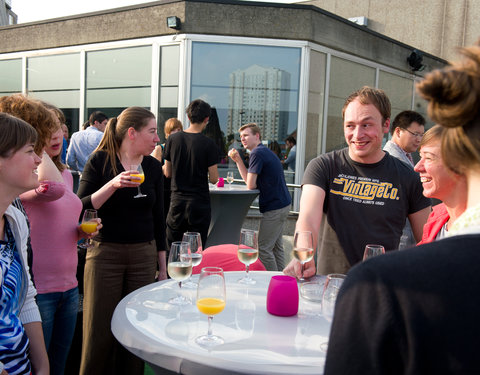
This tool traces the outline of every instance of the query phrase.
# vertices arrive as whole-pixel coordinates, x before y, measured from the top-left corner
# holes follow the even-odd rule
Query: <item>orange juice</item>
[[[135,179],[131,181],[138,182],[141,184],[144,182],[145,178],[144,174],[143,173],[141,174],[130,174],[130,176],[135,178]]]
[[[200,312],[207,315],[214,315],[219,313],[224,310],[225,304],[226,304],[224,300],[216,298],[202,298],[198,300],[197,299],[196,305]]]
[[[81,229],[86,233],[92,233],[96,231],[98,223],[93,221],[89,221],[87,222],[82,222],[81,225]]]

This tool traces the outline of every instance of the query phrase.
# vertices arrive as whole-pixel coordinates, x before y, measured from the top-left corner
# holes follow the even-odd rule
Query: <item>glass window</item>
[[[195,42],[192,48],[191,99],[201,98],[209,103],[215,110],[209,125],[206,130],[215,140],[222,154],[221,166],[227,167],[227,150],[233,147],[240,148],[237,131],[242,124],[255,122],[262,128],[262,141],[269,146],[278,143],[281,148],[279,158],[284,158],[286,151],[284,140],[290,135],[296,136],[298,113],[298,101],[301,52],[301,48]],[[236,172],[235,178],[240,178],[234,165],[229,166]],[[226,173],[226,169],[219,172],[223,178]]]
[[[161,47],[160,85],[158,117],[158,122],[160,130],[159,135],[164,139],[163,127],[166,120],[172,117],[176,118],[178,114],[178,89],[179,79],[180,57],[180,48],[177,44],[173,46],[169,46]]]
[[[73,54],[67,54],[32,57],[27,59],[27,90],[30,96],[50,103],[60,108],[64,112],[70,133],[78,130],[79,126],[80,86],[80,56],[77,52]]]
[[[346,98],[353,92],[366,85],[375,87],[375,77],[376,73],[375,69],[370,67],[336,57],[332,56],[331,60],[329,92],[327,130],[326,148],[326,152],[341,148],[346,146],[343,129],[342,109]]]
[[[86,119],[92,111],[100,110],[110,117],[116,116],[125,108],[131,106],[138,106],[150,108],[151,90],[152,46],[141,46],[128,48],[88,52],[86,56]]]
[[[379,77],[378,87],[384,90],[389,98],[392,106],[391,119],[393,120],[397,114],[405,110],[411,110],[412,106],[413,86],[413,80],[383,71],[380,70]]]
[[[310,66],[309,89],[308,104],[307,123],[305,153],[305,165],[301,167],[304,169],[310,160],[311,160],[321,153],[322,143],[324,110],[325,88],[326,66],[326,54],[317,52],[312,50],[310,56]]]
[[[22,92],[22,59],[12,59],[10,60],[0,60],[0,80],[1,84],[0,91],[0,96],[10,95],[14,93]]]

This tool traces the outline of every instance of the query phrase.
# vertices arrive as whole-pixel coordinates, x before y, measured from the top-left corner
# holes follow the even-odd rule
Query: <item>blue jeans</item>
[[[78,288],[76,287],[65,292],[58,292],[42,294],[37,294],[37,304],[39,308],[42,320],[42,325],[45,342],[48,353],[50,365],[50,375],[64,374],[65,366],[75,331],[79,302]]]

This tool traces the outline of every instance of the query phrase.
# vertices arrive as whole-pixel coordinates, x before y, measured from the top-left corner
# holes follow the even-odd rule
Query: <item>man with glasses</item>
[[[424,132],[425,118],[417,112],[408,110],[399,113],[392,122],[390,132],[392,137],[386,144],[383,149],[396,158],[407,164],[410,168],[414,169],[414,164],[411,153],[416,152],[421,142]],[[404,249],[415,245],[416,243],[411,227],[410,223],[407,219],[399,244],[399,249]]]
[[[407,164],[413,169],[414,164],[411,153],[416,152],[419,146],[424,133],[425,120],[423,116],[414,111],[403,111],[396,116],[391,125],[390,132],[392,137],[386,144],[383,149],[393,156]]]

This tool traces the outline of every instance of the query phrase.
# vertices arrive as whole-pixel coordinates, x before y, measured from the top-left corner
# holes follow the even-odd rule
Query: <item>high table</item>
[[[207,242],[204,246],[204,248],[221,244],[238,243],[241,228],[246,215],[249,209],[250,205],[259,193],[259,190],[255,189],[250,190],[244,185],[233,184],[229,187],[227,183],[225,186],[220,188],[215,185],[210,185],[211,219],[208,234]]]
[[[243,374],[323,374],[325,355],[320,348],[321,343],[328,341],[330,323],[321,316],[319,304],[300,299],[299,314],[292,317],[281,317],[270,315],[266,310],[266,296],[270,278],[279,272],[260,271],[251,273],[257,284],[249,287],[236,282],[245,272],[225,272],[227,297],[225,310],[213,318],[213,333],[222,337],[226,343],[209,350],[202,348],[195,343],[195,338],[207,332],[207,317],[199,312],[195,305],[195,290],[181,289],[183,293],[192,299],[193,305],[179,307],[168,304],[168,300],[179,292],[178,284],[171,279],[148,285],[126,296],[117,306],[112,319],[112,331],[118,341],[130,351],[150,364],[156,374],[173,373],[198,375]],[[192,279],[198,280],[197,274]]]

